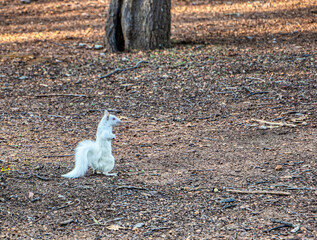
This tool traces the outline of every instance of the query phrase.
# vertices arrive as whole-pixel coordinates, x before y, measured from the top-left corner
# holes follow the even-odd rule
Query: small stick
[[[148,63],[148,61],[140,60],[142,61],[137,62],[135,66],[134,67],[126,68],[123,69],[117,68],[111,72],[103,76],[100,76],[99,79],[103,79],[108,77],[118,72],[121,73],[119,72],[131,70],[138,68],[141,63]]]
[[[255,121],[260,123],[265,124],[277,126],[282,126],[293,127],[297,127],[297,125],[285,123],[279,122],[271,122],[263,120],[257,119],[251,119],[251,121]]]
[[[248,88],[244,86],[241,88],[245,90],[249,93],[249,96],[260,94],[266,94],[271,92],[268,91],[262,91],[254,92],[252,91]]]
[[[73,222],[75,221],[72,219],[68,219],[70,220],[66,220],[59,223],[60,226],[64,226]]]
[[[41,180],[46,181],[50,181],[50,179],[48,178],[43,177],[37,174],[35,174],[36,177]]]
[[[113,109],[108,109],[108,112],[121,113],[122,111],[121,110]]]
[[[223,207],[221,208],[223,209],[232,208],[237,206],[237,204],[229,204],[231,205],[226,205]]]
[[[270,181],[258,181],[260,182],[255,182],[255,185],[263,184],[272,182]]]
[[[295,187],[283,184],[279,184],[275,185],[271,185],[274,187],[284,187],[288,190],[303,190],[316,191],[317,189],[317,188],[301,187]]]
[[[69,97],[88,97],[87,95],[77,94],[43,94],[41,95],[35,95],[34,97],[38,98],[45,97],[58,97],[62,96]]]
[[[254,77],[246,77],[246,79],[257,80],[261,80],[259,81],[265,82],[265,80],[260,78]]]
[[[33,198],[29,201],[34,202],[38,201],[42,198],[38,197],[35,197],[37,198]]]
[[[288,227],[295,227],[295,225],[291,223],[285,221],[273,219],[271,219],[271,222],[275,223],[279,223],[284,225]]]
[[[43,158],[51,158],[66,157],[72,156],[75,154],[68,154],[66,155],[44,155]]]
[[[264,230],[264,232],[270,232],[274,230],[281,229],[279,228],[288,227],[285,225],[280,225],[278,226],[277,226],[267,230]]]
[[[290,190],[304,190],[313,191],[317,190],[316,188],[314,189],[315,188],[301,187],[297,187],[299,188],[293,187],[288,187],[285,189]]]
[[[250,89],[244,86],[241,88],[245,90],[248,92],[249,92],[250,95],[253,93]]]
[[[116,189],[123,189],[124,188],[134,190],[138,190],[151,191],[148,189],[139,187],[131,186],[124,185],[122,186],[117,186]]]
[[[287,196],[292,194],[288,192],[274,191],[265,191],[261,190],[257,191],[252,191],[238,190],[230,189],[226,189],[227,192],[243,194],[271,194]]]
[[[122,72],[124,70],[122,69],[116,68],[116,69],[109,73],[103,76],[99,77],[99,79],[103,79],[108,77],[118,72]]]
[[[65,181],[60,184],[57,186],[59,187],[65,184],[67,181]]]
[[[64,118],[66,116],[54,115],[46,115],[49,117],[60,118]]]
[[[48,213],[44,213],[46,214],[42,214],[39,218],[34,221],[34,223],[38,222],[40,220],[46,216],[47,216]]]
[[[285,227],[290,227],[295,228],[291,231],[296,232],[299,230],[300,226],[295,225],[291,223],[285,221],[273,219],[271,219],[271,222],[276,223],[278,223],[283,224],[276,227],[274,227],[270,229],[264,231],[264,232],[268,232],[279,229]]]
[[[248,95],[251,95],[264,94],[271,93],[268,91],[259,91],[257,92],[253,92]]]
[[[75,199],[77,202],[78,203],[74,202],[70,204],[66,205],[65,205],[58,207],[52,207],[51,210],[58,210],[73,206],[76,207],[79,205],[80,205],[81,202],[80,199]]]

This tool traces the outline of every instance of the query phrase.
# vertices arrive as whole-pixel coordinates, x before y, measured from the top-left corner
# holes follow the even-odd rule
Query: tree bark
[[[106,25],[105,46],[108,49],[114,51],[128,51],[134,49],[153,49],[163,47],[168,47],[170,43],[171,9],[171,0],[111,0],[109,8],[109,14]]]

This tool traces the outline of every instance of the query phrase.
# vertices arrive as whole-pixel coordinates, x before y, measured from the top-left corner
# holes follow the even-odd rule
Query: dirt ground
[[[121,53],[109,53],[101,49],[109,1],[97,0],[36,0],[24,5],[18,0],[0,0],[0,115],[1,123],[0,146],[0,239],[293,239],[317,239],[317,155],[316,151],[317,141],[317,2],[309,0],[235,1],[172,1],[172,46],[167,49]],[[105,108],[110,110],[124,122],[114,130],[117,137],[113,144],[117,177],[108,177],[88,171],[85,177],[71,180],[60,177],[74,166],[74,149],[81,140],[95,138],[97,125]],[[100,79],[117,68],[124,69],[135,66],[141,60],[147,61],[139,64],[137,68],[114,73]]]

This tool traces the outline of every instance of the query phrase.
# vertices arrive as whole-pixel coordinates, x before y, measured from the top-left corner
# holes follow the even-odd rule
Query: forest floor
[[[170,48],[150,51],[137,51],[126,53],[108,53],[102,49],[105,23],[109,1],[95,0],[35,0],[23,5],[19,0],[0,0],[0,115],[1,123],[0,146],[0,239],[299,239],[317,239],[317,62],[317,1],[303,0],[241,1],[172,1],[172,44]],[[74,166],[74,149],[81,140],[95,138],[96,128],[106,108],[122,119],[122,124],[114,129],[117,139],[112,143],[118,177],[108,177],[88,171],[85,177],[71,180],[60,177]],[[100,79],[117,68],[126,69]],[[127,70],[142,61],[137,68]]]

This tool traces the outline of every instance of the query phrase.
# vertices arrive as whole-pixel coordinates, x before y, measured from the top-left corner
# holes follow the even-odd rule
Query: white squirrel
[[[76,178],[84,176],[90,165],[95,171],[99,171],[108,176],[116,176],[116,173],[108,173],[113,169],[115,164],[115,160],[112,154],[111,140],[116,138],[112,131],[112,127],[120,124],[121,122],[116,116],[112,115],[111,116],[106,109],[105,113],[98,126],[96,136],[96,141],[86,140],[79,143],[75,150],[75,165],[74,169],[70,172],[61,176],[68,178]]]

